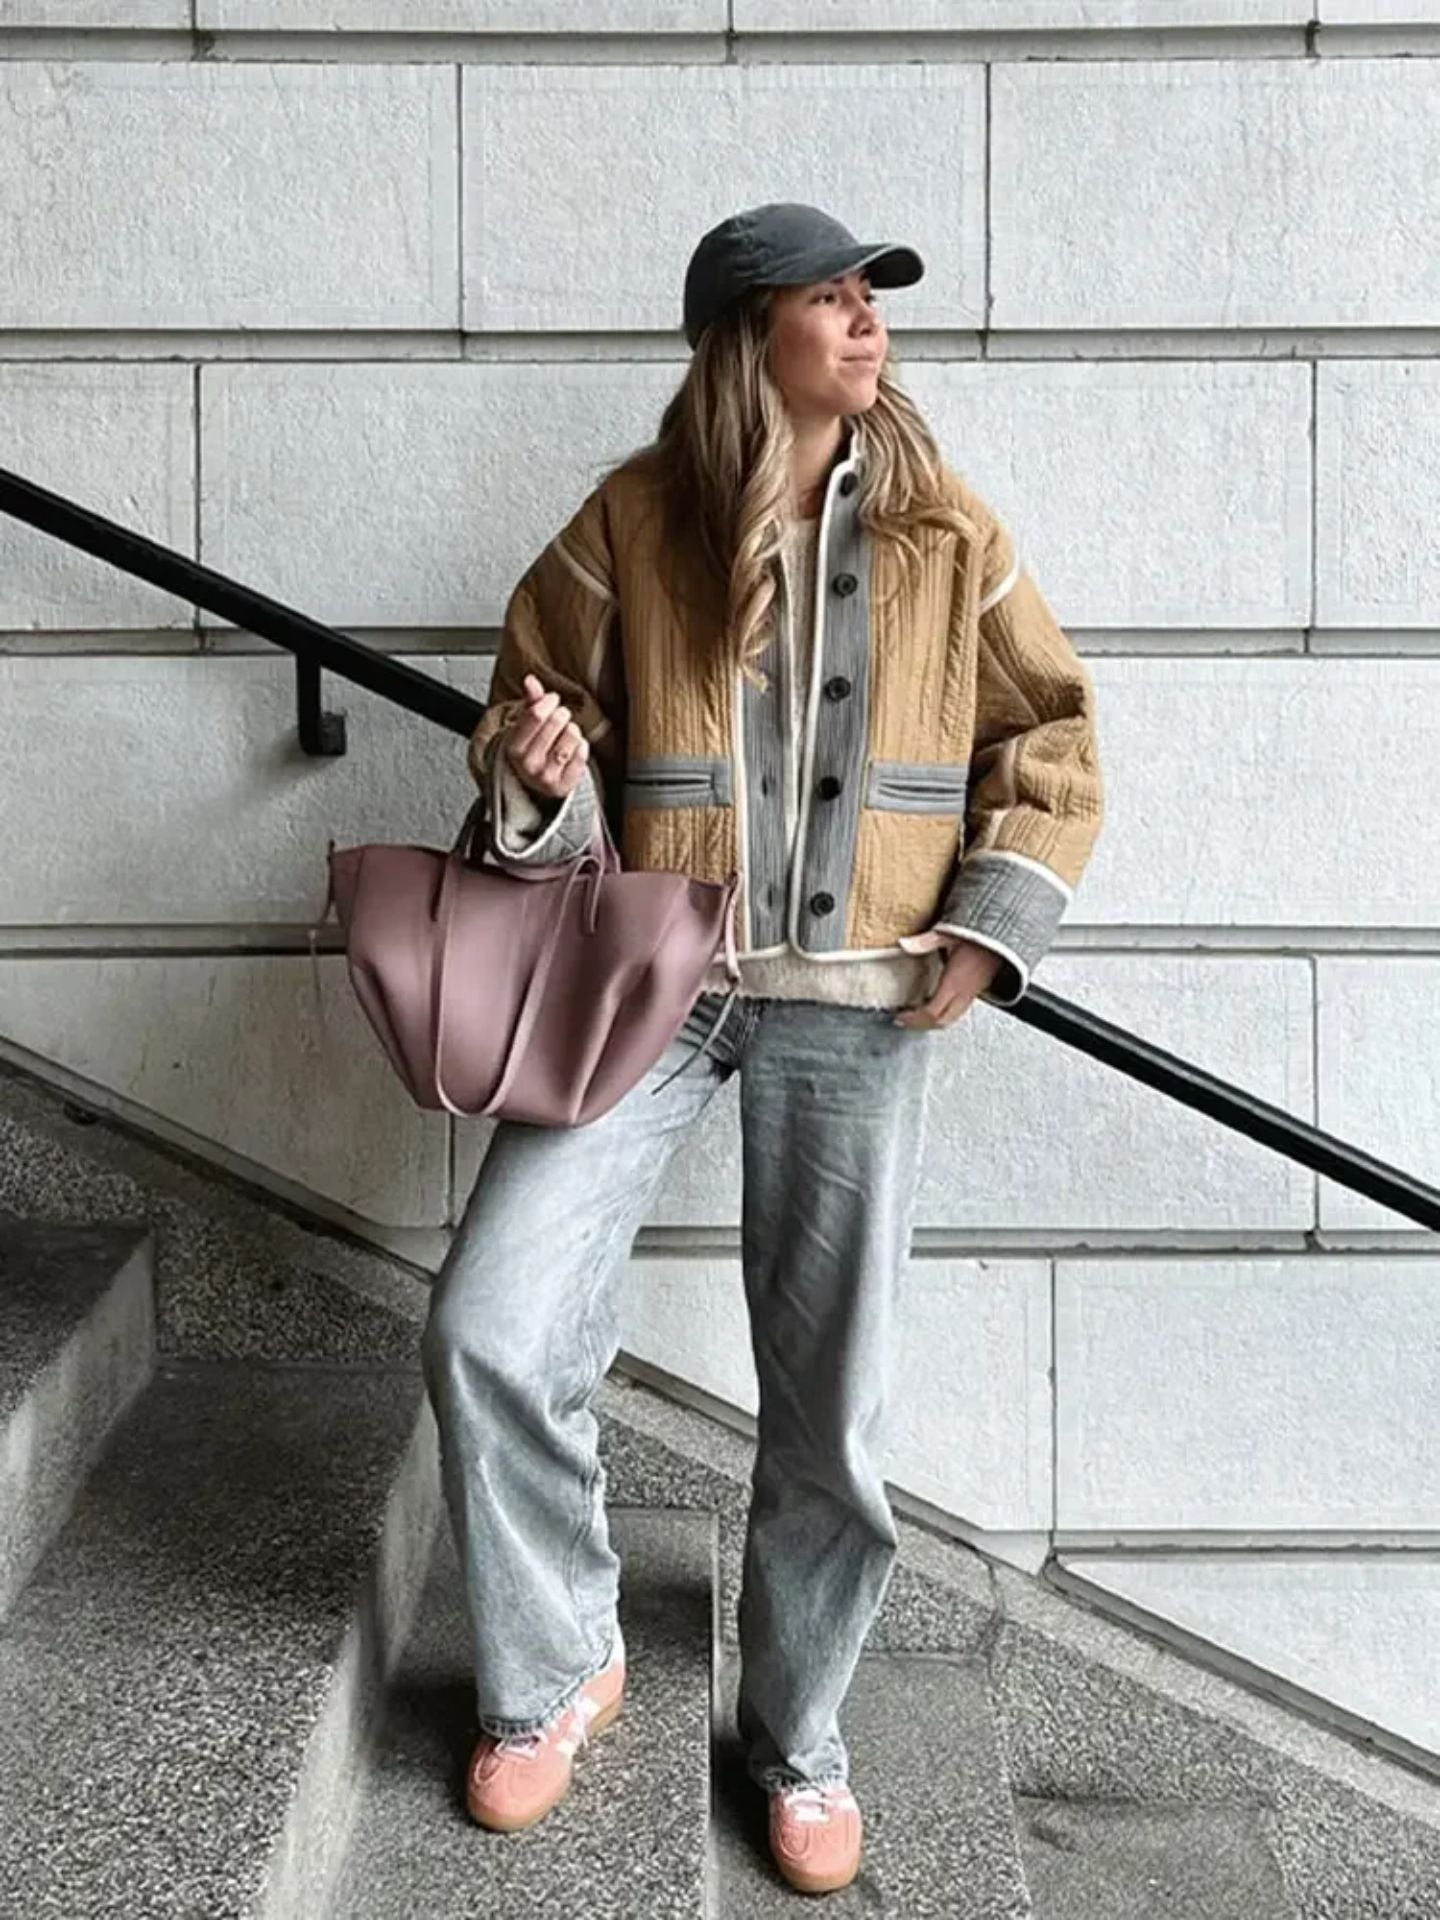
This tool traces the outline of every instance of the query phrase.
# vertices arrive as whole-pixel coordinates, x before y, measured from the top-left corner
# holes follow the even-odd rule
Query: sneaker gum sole
[[[545,1818],[569,1791],[573,1781],[573,1756],[572,1762],[562,1779],[558,1789],[549,1799],[523,1816],[508,1816],[478,1809],[467,1792],[467,1805],[472,1819],[489,1830],[499,1832],[516,1832],[528,1829]],[[612,1723],[619,1714],[624,1696],[622,1691],[589,1721],[587,1738],[592,1739]]]
[[[771,1853],[776,1869],[791,1886],[804,1893],[825,1893],[839,1890],[851,1884],[858,1874],[863,1841],[863,1831],[861,1847],[851,1863],[823,1872],[786,1857],[772,1844]]]
[[[804,1893],[820,1893],[838,1890],[852,1883],[858,1872],[858,1866],[825,1876],[809,1874],[802,1868],[777,1862],[777,1868],[788,1883]]]

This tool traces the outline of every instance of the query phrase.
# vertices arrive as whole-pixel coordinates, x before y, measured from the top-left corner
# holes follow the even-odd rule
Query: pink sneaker
[[[822,1892],[840,1889],[853,1881],[859,1868],[862,1843],[861,1811],[847,1783],[817,1785],[794,1783],[770,1788],[769,1836],[772,1855],[780,1872],[790,1884],[804,1892]]]
[[[564,1797],[571,1783],[574,1756],[580,1746],[611,1723],[621,1710],[626,1671],[623,1646],[610,1665],[586,1682],[569,1706],[544,1731],[500,1737],[482,1733],[473,1751],[467,1772],[466,1799],[471,1818],[494,1831],[515,1831],[536,1824]]]

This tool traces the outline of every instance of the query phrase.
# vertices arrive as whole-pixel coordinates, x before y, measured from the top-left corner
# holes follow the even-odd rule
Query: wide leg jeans
[[[724,996],[703,992],[661,1058],[609,1112],[582,1128],[548,1128],[501,1120],[433,1287],[420,1353],[440,1436],[442,1483],[465,1580],[480,1729],[497,1735],[546,1727],[617,1650],[620,1562],[608,1539],[593,1396],[620,1349],[616,1291],[632,1246],[676,1147],[725,1081],[738,1071],[742,1156],[742,1271],[760,1401],[738,1615],[741,1664],[738,1718],[749,1776],[759,1784],[846,1780],[849,1758],[837,1717],[889,1579],[899,1541],[884,1486],[886,1414],[923,1138],[925,1092],[935,1031],[895,1026],[893,1009],[782,999],[738,998],[708,1048],[675,1075],[710,1028]]]

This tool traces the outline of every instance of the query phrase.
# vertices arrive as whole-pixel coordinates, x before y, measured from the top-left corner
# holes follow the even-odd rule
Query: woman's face
[[[867,411],[876,397],[879,367],[888,352],[888,334],[866,271],[862,269],[829,280],[775,289],[770,306],[769,366],[793,417],[824,419]]]

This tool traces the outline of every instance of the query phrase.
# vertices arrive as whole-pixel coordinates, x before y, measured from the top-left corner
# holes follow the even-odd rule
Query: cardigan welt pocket
[[[871,759],[868,764],[864,803],[867,807],[914,812],[932,812],[961,815],[965,811],[968,763],[918,762]]]
[[[643,808],[729,805],[732,799],[732,769],[728,757],[657,755],[632,758],[627,764],[624,777],[624,801],[626,808]]]

